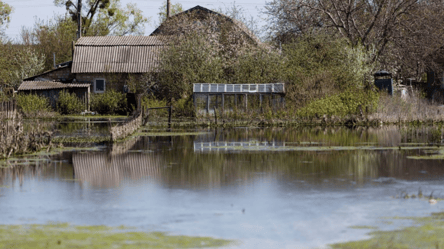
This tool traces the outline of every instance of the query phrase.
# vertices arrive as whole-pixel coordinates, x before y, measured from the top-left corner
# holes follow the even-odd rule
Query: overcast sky
[[[52,18],[56,14],[65,14],[65,8],[54,6],[53,0],[1,0],[12,6],[14,10],[11,16],[11,21],[7,30],[6,28],[6,35],[11,38],[17,38],[20,32],[22,26],[28,27],[32,27],[35,22],[35,19],[47,20]],[[122,6],[124,6],[128,3],[136,3],[138,8],[142,10],[145,17],[151,17],[151,23],[145,26],[145,35],[149,35],[155,28],[154,25],[158,20],[158,16],[159,8],[165,0],[121,0]],[[171,0],[171,3],[181,3],[184,10],[191,8],[198,5],[211,9],[225,9],[233,5],[234,1],[230,0]],[[261,20],[260,12],[265,5],[266,0],[241,0],[239,1],[235,1],[235,4],[241,7],[248,16],[252,16],[260,23],[260,27],[264,24]]]

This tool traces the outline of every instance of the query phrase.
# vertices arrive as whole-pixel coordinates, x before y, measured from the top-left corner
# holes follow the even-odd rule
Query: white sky
[[[11,16],[11,22],[9,23],[9,27],[5,32],[8,37],[14,39],[18,37],[22,26],[31,27],[35,24],[35,18],[43,20],[49,20],[56,14],[65,14],[65,7],[55,7],[53,1],[54,0],[2,0],[13,7],[13,12]],[[247,16],[251,16],[259,22],[259,26],[263,25],[260,13],[265,5],[266,0],[237,0],[239,1],[230,0],[171,0],[171,4],[181,3],[184,10],[191,8],[198,5],[211,9],[225,9],[233,5],[233,3],[242,8]],[[154,24],[158,22],[158,16],[159,8],[165,0],[121,0],[122,6],[126,6],[127,3],[136,3],[138,8],[142,10],[145,17],[151,17],[151,23],[145,26],[145,35],[148,35],[155,29]]]

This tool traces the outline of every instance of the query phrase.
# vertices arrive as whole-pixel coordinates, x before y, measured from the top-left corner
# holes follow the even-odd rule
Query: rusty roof
[[[21,85],[19,86],[18,91],[29,90],[46,90],[57,89],[74,88],[78,88],[89,87],[90,85],[91,84],[87,84],[81,83],[83,84],[77,83],[65,84],[60,82],[48,81],[23,81]]]
[[[143,73],[156,71],[161,51],[166,43],[167,37],[163,36],[125,36],[119,37],[108,36],[104,37],[83,37],[79,39],[75,45],[72,69],[71,73]]]

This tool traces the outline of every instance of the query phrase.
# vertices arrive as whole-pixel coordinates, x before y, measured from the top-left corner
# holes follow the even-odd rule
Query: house
[[[73,54],[73,61],[68,62],[58,65],[54,69],[26,79],[23,81],[38,81],[43,82],[54,81],[64,83],[82,83],[91,84],[91,93],[102,93],[109,89],[113,89],[123,92],[127,92],[126,86],[129,80],[139,80],[140,76],[146,73],[155,73],[157,69],[160,52],[166,43],[163,36],[149,37],[151,36],[123,36],[121,37],[109,36],[103,37],[81,37],[75,44]],[[42,83],[34,83],[37,85]],[[134,78],[131,79],[130,75]]]
[[[258,46],[260,41],[244,24],[228,17],[200,6],[189,9],[170,17],[163,23],[149,36],[128,36],[82,37],[73,45],[73,60],[57,65],[55,69],[25,79],[19,91],[35,92],[39,91],[43,94],[54,95],[49,90],[57,91],[64,83],[68,89],[72,89],[74,84],[89,84],[91,93],[103,93],[110,88],[120,92],[135,92],[132,83],[136,82],[139,84],[145,80],[143,76],[147,74],[157,75],[161,51],[167,46],[173,37],[179,37],[193,31],[210,32],[213,38],[219,42],[224,41],[229,51],[234,51],[241,46]],[[230,52],[230,56],[236,55]],[[29,81],[35,81],[32,85]]]
[[[157,37],[151,36],[125,36],[119,37],[108,36],[104,37],[82,37],[76,43],[74,48],[73,61],[71,70],[76,82],[91,83],[91,89],[93,93],[102,93],[109,89],[114,89],[118,91],[128,92],[128,84],[130,80],[139,81],[141,76],[146,73],[156,73],[161,50],[166,46],[166,38],[162,36]]]

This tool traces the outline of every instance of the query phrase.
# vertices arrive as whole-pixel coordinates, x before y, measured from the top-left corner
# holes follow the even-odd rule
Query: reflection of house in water
[[[114,144],[112,150],[109,152],[76,153],[72,155],[72,160],[76,179],[86,182],[92,186],[104,188],[111,187],[116,187],[126,180],[136,180],[149,178],[154,179],[158,179],[162,173],[160,169],[163,165],[163,160],[158,155],[139,153],[135,153],[127,152],[137,143],[137,139],[121,144]]]

